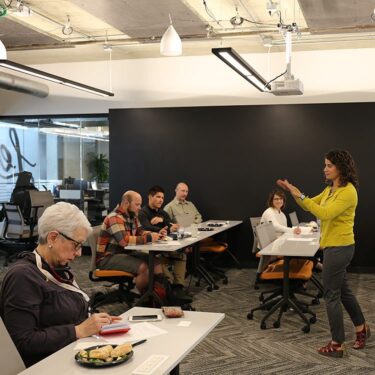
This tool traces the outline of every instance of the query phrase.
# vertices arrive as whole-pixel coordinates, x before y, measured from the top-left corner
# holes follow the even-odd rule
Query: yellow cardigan
[[[336,246],[345,246],[355,244],[353,227],[354,227],[355,210],[358,202],[357,190],[350,182],[346,186],[340,187],[330,196],[330,186],[326,187],[322,193],[312,198],[307,197],[303,200],[297,197],[296,202],[306,211],[308,211],[321,220],[321,237],[320,244],[321,248]]]

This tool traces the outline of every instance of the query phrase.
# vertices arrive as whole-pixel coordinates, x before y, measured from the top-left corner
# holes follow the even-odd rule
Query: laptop
[[[188,227],[192,224],[194,223],[194,214],[190,214],[189,213],[181,215],[176,215],[176,219],[177,223],[181,225],[183,227]]]
[[[299,222],[296,211],[289,213],[290,220],[292,225],[292,227],[301,226],[307,226],[308,223],[304,222]]]

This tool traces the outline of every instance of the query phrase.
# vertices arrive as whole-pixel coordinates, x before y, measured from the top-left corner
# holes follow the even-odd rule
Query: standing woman
[[[365,347],[366,339],[370,337],[370,331],[357,300],[347,283],[346,269],[349,265],[354,255],[354,222],[355,212],[358,200],[357,194],[358,182],[355,164],[351,154],[344,150],[331,150],[326,154],[324,173],[328,185],[322,193],[312,198],[305,196],[301,191],[286,180],[279,180],[278,184],[290,192],[297,202],[304,210],[308,211],[321,220],[321,233],[320,246],[324,253],[323,270],[324,298],[326,303],[326,308],[332,336],[332,340],[325,346],[318,349],[319,354],[331,357],[342,357],[344,353],[345,334],[341,302],[348,313],[355,327],[356,333],[356,339],[353,346],[354,349],[361,349]]]

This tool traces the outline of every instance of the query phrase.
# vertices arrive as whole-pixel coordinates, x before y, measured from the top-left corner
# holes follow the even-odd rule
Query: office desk
[[[129,361],[117,366],[97,369],[86,368],[77,364],[74,359],[74,355],[79,350],[73,350],[77,343],[76,341],[22,372],[21,375],[64,375],[105,374],[118,375],[129,374],[148,358],[153,354],[161,354],[170,356],[152,375],[161,375],[170,373],[175,375],[179,373],[179,363],[190,353],[223,319],[226,315],[221,313],[197,312],[185,311],[185,317],[174,319],[169,319],[165,318],[159,322],[153,322],[156,326],[167,331],[165,334],[148,338],[147,342],[134,348],[134,355]],[[127,320],[129,315],[137,315],[162,314],[160,309],[156,309],[135,307],[121,315]],[[190,327],[177,326],[180,321],[191,321]]]
[[[314,323],[316,319],[314,315],[309,321],[298,305],[290,298],[289,277],[289,272],[290,260],[294,258],[310,258],[315,255],[319,248],[320,233],[314,233],[302,235],[297,235],[286,233],[271,243],[259,252],[262,255],[283,256],[283,294],[279,301],[275,304],[263,318],[261,322],[261,328],[265,330],[266,326],[265,321],[270,316],[278,309],[282,311],[290,307],[294,309],[301,318],[306,324],[303,328],[304,333],[308,333],[310,330],[310,323]]]
[[[149,253],[148,261],[149,273],[149,284],[147,290],[137,302],[136,305],[140,305],[151,298],[161,304],[162,302],[159,297],[154,291],[153,287],[154,283],[154,259],[155,255],[161,252],[174,252],[193,245],[204,239],[225,231],[241,224],[243,221],[226,221],[224,226],[214,227],[212,231],[199,231],[198,237],[190,237],[175,241],[169,241],[168,244],[163,242],[144,244],[146,245],[134,245],[125,247],[128,250],[144,251]],[[194,246],[194,265],[195,271],[199,274],[215,289],[217,289],[215,282],[211,276],[199,263],[199,246]],[[209,228],[207,224],[217,222],[224,223],[224,221],[209,220],[198,225],[199,228]],[[184,229],[187,233],[189,230],[189,226]],[[173,242],[177,242],[174,246]]]

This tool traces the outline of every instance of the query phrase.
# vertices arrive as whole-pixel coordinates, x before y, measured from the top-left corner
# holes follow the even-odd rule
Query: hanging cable
[[[212,11],[208,8],[208,6],[206,2],[206,0],[203,0],[203,4],[205,8],[205,10],[209,17],[213,19],[219,26],[223,27],[220,23],[216,18]]]
[[[268,82],[266,84],[264,87],[265,88],[271,83],[278,78],[286,74],[287,72],[287,70],[285,70],[285,71],[272,79]]]

